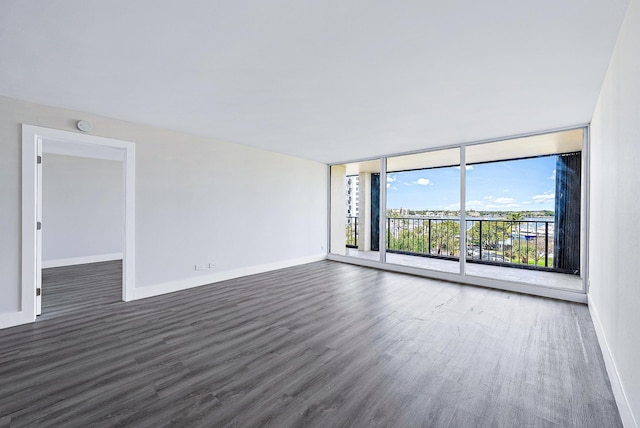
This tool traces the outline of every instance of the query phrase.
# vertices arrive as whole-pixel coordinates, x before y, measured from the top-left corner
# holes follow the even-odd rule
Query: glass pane
[[[566,289],[581,290],[580,269],[581,175],[582,129],[471,146],[466,148],[467,169],[466,174],[466,274]]]
[[[387,164],[386,244],[386,262],[391,263],[459,274],[460,240],[460,187],[459,150],[457,148],[389,158]]]

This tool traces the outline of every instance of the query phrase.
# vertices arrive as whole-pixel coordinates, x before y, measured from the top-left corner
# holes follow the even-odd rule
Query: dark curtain
[[[580,225],[581,193],[581,152],[558,155],[556,165],[555,214],[554,251],[554,268],[578,274],[580,270]]]
[[[379,251],[379,239],[380,199],[380,174],[372,173],[371,176],[371,199],[370,197],[371,205],[371,251]]]

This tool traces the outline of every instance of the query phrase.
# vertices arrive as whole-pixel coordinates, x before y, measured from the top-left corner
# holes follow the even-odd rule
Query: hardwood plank
[[[326,261],[237,279],[129,303],[121,302],[121,263],[113,262],[48,269],[44,272],[43,314],[34,324],[0,330],[0,426],[203,426],[405,426],[510,426],[615,427],[621,424],[587,307],[583,305],[403,275]]]

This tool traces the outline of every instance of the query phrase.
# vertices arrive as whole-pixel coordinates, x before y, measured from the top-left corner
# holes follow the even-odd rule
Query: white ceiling
[[[183,131],[325,162],[335,162],[589,123],[629,0],[548,0],[526,1],[500,0],[405,1],[325,0],[250,0],[236,1],[202,0],[163,1],[153,0],[0,0],[0,95]]]

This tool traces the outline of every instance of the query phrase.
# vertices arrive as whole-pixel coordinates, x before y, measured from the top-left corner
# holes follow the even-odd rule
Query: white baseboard
[[[299,265],[324,260],[328,257],[323,253],[317,255],[249,267],[181,280],[171,281],[159,284],[134,289],[134,295],[133,300],[140,299],[187,289],[222,281]],[[65,266],[121,259],[122,253],[115,254],[48,261],[49,267]],[[27,314],[23,311],[12,312],[0,314],[0,329],[2,329],[33,322],[35,318],[35,314]]]
[[[613,356],[607,342],[605,332],[599,316],[597,308],[589,294],[588,297],[588,306],[602,353],[606,368],[613,392],[621,418],[624,427],[629,428],[639,428],[630,406],[620,378],[618,372]]]
[[[46,268],[68,266],[100,262],[116,260],[121,260],[123,257],[123,253],[113,253],[109,254],[106,254],[89,256],[70,258],[50,260],[42,260],[42,268]]]
[[[141,299],[178,291],[236,278],[290,267],[322,260],[326,260],[326,254],[321,254],[307,257],[292,259],[271,263],[247,267],[228,271],[218,272],[206,275],[180,280],[171,281],[154,285],[135,288],[133,295],[133,300]]]

